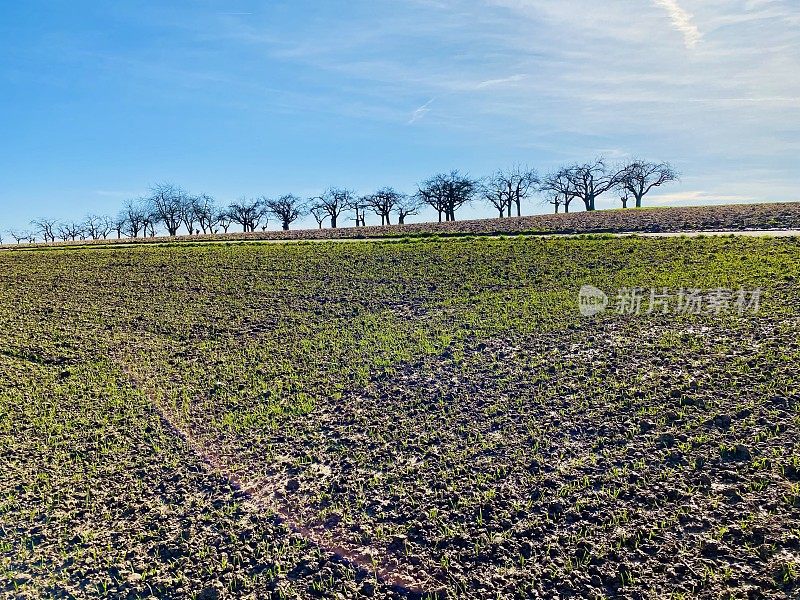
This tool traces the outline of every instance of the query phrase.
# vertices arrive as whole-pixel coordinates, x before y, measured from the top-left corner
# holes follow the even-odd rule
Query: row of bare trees
[[[535,170],[520,166],[479,179],[454,171],[439,174],[419,184],[414,194],[405,194],[388,187],[363,196],[345,188],[330,188],[321,195],[305,200],[291,194],[275,198],[242,199],[222,207],[208,194],[192,195],[174,184],[164,183],[152,186],[149,196],[126,202],[117,217],[90,215],[80,222],[60,222],[50,219],[38,219],[32,222],[30,231],[11,230],[8,234],[18,243],[42,240],[46,242],[131,237],[154,237],[159,229],[174,237],[183,228],[189,235],[227,233],[232,225],[238,225],[244,233],[266,230],[272,217],[284,230],[288,230],[293,223],[306,216],[312,217],[321,229],[327,220],[331,228],[339,227],[345,214],[358,226],[365,226],[368,211],[380,218],[381,225],[391,225],[394,217],[401,226],[409,216],[416,215],[426,206],[438,214],[438,221],[455,221],[457,212],[463,207],[479,200],[495,209],[500,217],[521,216],[524,202],[539,193],[558,213],[561,207],[568,213],[573,200],[579,199],[586,211],[596,210],[598,197],[616,190],[625,209],[631,200],[641,208],[644,196],[655,188],[677,179],[678,175],[669,163],[655,163],[637,159],[614,168],[601,157],[592,162],[567,166],[540,177]]]
[[[578,199],[587,211],[595,210],[597,201],[600,196],[612,191],[618,191],[623,208],[627,208],[632,198],[637,208],[641,207],[644,196],[655,188],[678,179],[678,174],[669,163],[655,163],[637,159],[616,168],[610,167],[604,159],[600,158],[591,163],[571,165],[550,173],[539,182],[539,190],[548,196],[548,201],[555,206],[555,213],[562,205],[565,212],[569,212],[571,202]]]

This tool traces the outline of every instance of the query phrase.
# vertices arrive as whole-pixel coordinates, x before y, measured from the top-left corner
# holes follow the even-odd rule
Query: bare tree
[[[567,177],[570,185],[570,189],[573,196],[582,200],[587,211],[595,211],[597,198],[620,184],[620,175],[607,167],[605,160],[601,157],[592,162],[581,165],[573,165],[567,169]]]
[[[398,216],[398,225],[405,225],[405,220],[408,216],[417,215],[422,206],[420,199],[418,195],[408,196],[410,195],[402,194],[395,204],[395,211]]]
[[[213,198],[206,194],[201,194],[192,198],[193,210],[200,225],[201,230],[204,234],[209,233],[214,233],[214,229],[219,223],[219,211]]]
[[[217,223],[223,230],[227,234],[229,228],[233,221],[230,212],[226,209],[219,209],[216,215],[216,219]],[[213,232],[216,233],[216,230]]]
[[[320,204],[315,204],[310,207],[309,212],[312,216],[318,225],[318,229],[322,229],[324,221],[328,218],[328,214],[325,208]]]
[[[120,231],[129,237],[136,238],[145,230],[146,223],[150,220],[148,212],[145,208],[143,199],[131,200],[126,202],[118,219],[116,225],[121,225]]]
[[[446,207],[446,202],[442,190],[436,185],[430,185],[426,182],[418,187],[417,193],[415,195],[419,205],[427,205],[437,212],[438,218],[438,222],[442,222]]]
[[[72,222],[66,222],[58,225],[57,227],[59,236],[61,240],[66,241],[70,240],[73,241],[77,240],[83,233],[83,227],[79,224]]]
[[[374,193],[363,198],[361,201],[381,218],[381,225],[391,225],[390,219],[395,207],[402,199],[404,195],[392,188],[389,187],[380,189]]]
[[[244,232],[254,232],[266,215],[266,210],[261,201],[257,199],[251,199],[241,198],[240,200],[230,205],[228,211],[231,221],[242,226]]]
[[[85,220],[82,227],[86,234],[93,240],[97,240],[103,237],[103,233],[104,221],[102,217],[94,215],[88,215]]]
[[[149,209],[154,221],[163,223],[167,231],[169,236],[176,236],[183,221],[183,213],[185,205],[186,193],[180,188],[170,183],[162,183],[156,185],[151,188],[151,194],[148,200]],[[154,233],[154,223],[149,223],[151,233]]]
[[[431,206],[438,212],[440,222],[443,213],[447,221],[455,221],[455,212],[465,204],[469,204],[479,189],[479,183],[456,170],[446,174],[439,174],[419,185],[418,195],[422,201]]]
[[[45,243],[55,241],[55,228],[57,224],[56,220],[52,219],[41,218],[31,222],[31,224],[41,235]]]
[[[23,241],[28,241],[30,238],[30,233],[27,231],[13,230],[9,230],[8,232],[10,236],[14,239],[17,244],[19,244]]]
[[[429,196],[434,199],[433,203],[424,200],[441,213],[443,212],[447,221],[456,221],[455,214],[462,206],[471,202],[479,187],[479,183],[456,170],[449,173],[437,175],[423,183],[420,187],[420,192],[423,196]]]
[[[126,228],[127,217],[123,214],[121,212],[118,216],[110,220],[111,224],[111,229],[116,233],[117,239],[121,239],[123,232]]]
[[[368,205],[364,198],[358,198],[354,197],[348,208],[354,212],[355,216],[354,220],[356,227],[366,226],[366,212]]]
[[[284,231],[288,231],[291,223],[295,221],[303,215],[305,210],[305,205],[301,199],[293,195],[289,194],[276,199],[271,199],[263,198],[262,202],[268,213],[273,215],[279,220]]]
[[[620,186],[625,192],[629,192],[635,199],[637,208],[641,208],[643,197],[653,189],[678,179],[679,175],[669,163],[656,163],[635,159],[621,170],[617,176]],[[622,205],[626,207],[627,201]]]
[[[314,205],[322,209],[330,221],[331,228],[337,227],[339,217],[345,212],[350,210],[355,198],[353,191],[341,188],[330,188],[325,193],[318,197],[313,199]]]
[[[535,190],[540,181],[536,171],[530,168],[518,165],[506,171],[498,171],[488,178],[484,186],[484,198],[494,198],[496,202],[491,202],[500,212],[500,217],[503,217],[502,203],[503,199],[509,217],[512,216],[512,208],[516,207],[516,215],[521,217],[521,208],[523,200],[527,199]]]
[[[499,213],[499,218],[503,218],[507,208],[510,215],[511,211],[511,205],[502,188],[499,189],[489,184],[485,184],[481,190],[481,194],[486,203],[494,207]]]
[[[555,204],[556,212],[558,212],[559,206],[563,204],[565,213],[569,213],[569,208],[570,204],[576,197],[576,195],[571,181],[569,168],[563,168],[547,175],[542,181],[540,185],[540,190],[547,194],[547,201],[551,204]]]
[[[109,235],[114,229],[114,221],[110,216],[104,215],[99,218],[100,223],[99,228],[100,235],[103,239],[107,239]]]
[[[156,226],[160,221],[159,215],[154,211],[150,210],[144,212],[143,227],[143,237],[155,237],[156,233]]]
[[[194,232],[194,224],[199,221],[199,217],[196,211],[197,204],[196,202],[196,198],[192,196],[187,195],[182,198],[182,205],[181,216],[183,224],[187,231],[190,237]]]

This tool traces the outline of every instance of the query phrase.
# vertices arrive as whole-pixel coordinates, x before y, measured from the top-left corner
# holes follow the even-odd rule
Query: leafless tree
[[[103,237],[103,228],[105,223],[102,217],[94,215],[88,215],[85,219],[83,225],[83,229],[87,236],[93,240],[97,240]]]
[[[156,233],[156,225],[162,220],[157,212],[151,210],[146,212],[145,210],[143,224],[143,237],[155,237]]]
[[[79,224],[72,222],[64,222],[66,223],[61,223],[57,226],[59,238],[64,241],[72,240],[73,241],[77,240],[83,233],[83,227]]]
[[[14,230],[9,230],[8,232],[10,236],[14,239],[17,244],[19,244],[23,241],[28,241],[30,238],[30,234],[28,231]]]
[[[419,188],[418,194],[425,203],[431,205],[439,214],[440,222],[443,213],[447,221],[456,221],[455,214],[462,206],[471,202],[479,187],[479,183],[455,170],[447,174],[439,174],[423,183]]]
[[[627,190],[623,189],[622,188],[620,196],[620,200],[622,204],[622,208],[624,209],[628,208],[629,196],[629,194]]]
[[[337,227],[339,217],[345,212],[351,209],[352,204],[355,200],[355,195],[352,191],[341,188],[330,188],[319,197],[312,199],[314,206],[319,207],[326,215],[330,220],[330,225],[332,229]]]
[[[200,225],[201,230],[204,234],[209,233],[214,233],[214,229],[219,223],[219,211],[213,198],[205,193],[192,197],[193,205],[193,210]]]
[[[284,231],[288,231],[291,224],[302,216],[305,210],[305,205],[301,199],[293,195],[289,194],[276,199],[263,198],[262,202],[269,214],[273,215],[279,220]]]
[[[560,207],[563,203],[563,197],[559,194],[554,194],[549,197],[548,203],[554,207],[554,213],[558,215]]]
[[[104,215],[99,218],[99,230],[100,234],[103,239],[107,239],[111,232],[114,231],[114,221],[110,216]]]
[[[366,226],[366,212],[368,205],[364,197],[354,197],[348,208],[353,211],[355,216],[354,218],[355,226],[358,227]]]
[[[491,185],[485,184],[481,190],[481,194],[485,202],[495,208],[499,213],[499,218],[504,218],[506,209],[507,209],[510,214],[512,207],[502,189],[498,189]]]
[[[57,222],[53,219],[40,218],[31,222],[31,224],[41,235],[45,243],[55,241],[55,229]]]
[[[570,176],[570,168],[562,168],[547,175],[542,181],[540,185],[540,190],[546,194],[547,202],[555,205],[557,213],[560,205],[564,205],[564,212],[569,214],[569,208],[570,204],[576,197]]]
[[[398,216],[398,225],[405,225],[405,220],[408,216],[417,215],[422,205],[418,195],[414,195],[410,196],[403,193],[395,204],[395,211]]]
[[[600,157],[593,162],[580,165],[573,165],[567,169],[567,176],[570,186],[570,191],[573,196],[582,200],[587,211],[592,211],[596,209],[596,200],[603,194],[619,186],[620,182],[620,174],[609,169],[604,159]]]
[[[442,190],[437,185],[428,185],[427,182],[419,187],[415,196],[419,205],[427,205],[437,212],[438,218],[438,222],[442,222],[446,207],[446,202]]]
[[[145,230],[145,226],[149,219],[149,214],[144,205],[144,201],[140,199],[126,202],[118,219],[118,224],[122,225],[121,231],[128,237],[136,238]],[[145,231],[143,235],[147,235]]]
[[[521,208],[523,200],[527,199],[535,190],[540,180],[535,170],[518,165],[506,171],[498,171],[488,178],[484,185],[484,198],[494,198],[495,202],[491,202],[500,212],[500,217],[503,218],[503,200],[509,217],[512,216],[512,208],[516,207],[516,215],[521,217]]]
[[[254,232],[266,215],[266,210],[261,201],[257,199],[250,199],[242,198],[238,201],[231,204],[228,208],[228,213],[232,222],[236,223],[242,226],[244,232]]]
[[[320,204],[315,204],[310,207],[309,212],[317,223],[319,229],[322,229],[324,221],[328,218],[328,214],[325,208]]]
[[[653,189],[678,179],[679,175],[669,163],[656,163],[635,159],[623,168],[617,175],[620,187],[626,192],[630,193],[636,200],[635,206],[640,209],[643,197]]]
[[[121,212],[116,218],[110,219],[111,225],[111,230],[116,233],[117,239],[121,239],[123,232],[126,227],[126,218]]]
[[[162,183],[156,185],[151,188],[151,194],[148,200],[149,210],[156,222],[163,223],[167,231],[169,236],[175,236],[180,228],[183,221],[183,213],[186,202],[186,193],[180,188],[170,183]],[[154,223],[150,224],[151,233],[154,233]]]
[[[185,195],[182,200],[181,219],[185,228],[190,236],[194,233],[194,224],[199,221],[199,216],[196,210],[197,204],[195,196]]]
[[[218,225],[222,228],[224,233],[227,233],[229,228],[233,221],[230,212],[226,209],[219,209],[216,215],[216,220]],[[213,232],[216,233],[216,230]]]
[[[367,206],[381,218],[381,225],[391,225],[390,219],[395,207],[402,199],[404,195],[392,188],[388,187],[380,189],[374,193],[363,198],[362,202]]]

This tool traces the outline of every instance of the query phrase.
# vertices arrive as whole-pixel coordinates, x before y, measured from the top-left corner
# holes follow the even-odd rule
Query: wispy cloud
[[[500,87],[508,84],[520,82],[526,79],[527,75],[523,74],[517,74],[509,77],[482,81],[476,85],[476,89],[482,89]]]
[[[686,47],[690,49],[694,49],[702,38],[702,34],[697,26],[694,22],[694,17],[678,4],[677,0],[654,0],[655,3],[665,9],[668,13],[675,28],[683,34]]]
[[[434,102],[435,98],[431,98],[429,101],[415,109],[412,114],[410,120],[409,118],[408,125],[413,124],[424,118],[426,114],[430,112],[429,106]]]

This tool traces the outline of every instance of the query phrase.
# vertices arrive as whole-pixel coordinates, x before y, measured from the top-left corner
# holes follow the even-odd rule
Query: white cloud
[[[523,74],[517,74],[512,76],[504,78],[486,80],[481,82],[476,85],[476,89],[480,89],[500,87],[507,84],[520,82],[524,80],[527,76]]]
[[[690,49],[694,49],[702,38],[702,34],[694,22],[693,16],[680,6],[676,0],[653,0],[656,4],[662,7],[668,12],[674,26],[683,34],[686,47]]]
[[[591,0],[400,0],[380,5],[368,23],[343,19],[339,26],[315,30],[298,39],[268,28],[257,29],[271,59],[288,62],[320,82],[328,75],[334,80],[295,104],[297,112],[321,110],[414,125],[423,121],[444,140],[474,140],[477,156],[504,150],[536,163],[543,170],[567,161],[585,160],[602,152],[621,157],[630,154],[674,162],[687,177],[672,189],[707,190],[673,201],[700,203],[747,198],[787,199],[800,184],[792,158],[797,152],[796,126],[800,119],[800,79],[791,76],[800,70],[800,37],[795,0],[620,0],[604,3]],[[742,172],[749,164],[764,169],[749,177]]]
[[[410,120],[409,118],[408,124],[413,124],[424,118],[425,115],[430,112],[429,106],[434,102],[435,98],[431,98],[430,100],[413,111]]]

